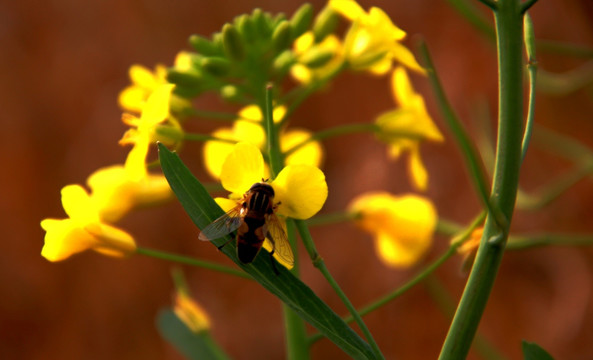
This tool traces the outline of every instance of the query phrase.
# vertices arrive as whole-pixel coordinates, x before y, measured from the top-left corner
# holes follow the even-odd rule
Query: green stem
[[[290,360],[310,359],[309,347],[307,341],[305,322],[291,309],[285,304],[283,304],[283,312],[286,336],[287,357]],[[288,219],[287,224],[287,234],[290,245],[293,250],[294,260],[294,266],[291,272],[298,278],[300,274],[298,250],[294,223],[292,219]]]
[[[238,119],[238,115],[234,113],[226,113],[211,111],[205,111],[192,108],[190,109],[185,109],[182,114],[182,115],[186,116],[190,116],[210,119],[211,120],[215,120],[227,122],[233,122]]]
[[[434,276],[429,276],[424,283],[426,288],[430,295],[442,312],[449,318],[453,316],[455,308],[454,303],[450,295],[446,290],[442,283]],[[483,359],[488,360],[502,360],[506,358],[483,336],[478,331],[473,348],[478,352]]]
[[[232,144],[236,144],[237,142],[236,140],[226,139],[206,134],[190,133],[184,133],[183,138],[184,140],[189,141],[205,142],[208,141],[216,141],[228,143]]]
[[[534,122],[535,100],[536,77],[537,71],[537,63],[535,49],[535,39],[532,20],[528,14],[525,14],[524,19],[524,39],[528,62],[527,69],[528,73],[529,85],[528,111],[526,125],[522,145],[522,161],[524,160],[528,147]]]
[[[316,226],[333,224],[352,221],[356,219],[359,215],[355,213],[345,211],[343,212],[336,212],[334,213],[317,215],[310,219],[306,220],[307,226]]]
[[[244,272],[219,264],[179,255],[146,248],[139,247],[135,250],[137,254],[148,256],[168,261],[194,266],[200,267],[248,279],[253,279],[250,275]]]
[[[491,206],[489,199],[488,188],[488,184],[485,173],[483,169],[477,149],[471,141],[469,136],[453,110],[448,100],[437,75],[425,42],[420,42],[420,52],[434,93],[437,99],[438,105],[448,126],[460,148],[466,164],[470,172],[471,179],[478,193],[478,195],[484,206],[488,208],[491,213],[497,215],[497,222],[503,223],[496,209]]]
[[[589,246],[593,245],[593,234],[585,234],[581,235],[569,234],[534,234],[536,235],[518,236],[510,236],[506,249],[507,250],[522,250],[535,247],[554,245],[563,246]]]
[[[302,220],[295,220],[296,227],[314,265],[319,270],[342,301],[349,311],[367,340],[373,351],[378,359],[385,359],[368,328],[355,308],[333,277],[327,268],[324,261],[318,253],[316,249],[312,238],[306,223]]]
[[[444,360],[466,358],[490,294],[502,259],[515,204],[521,159],[523,103],[522,92],[522,48],[523,18],[520,0],[500,0],[494,13],[497,35],[499,82],[499,115],[496,160],[491,199],[492,206],[506,218],[506,222],[496,221],[490,212],[487,218],[480,246],[471,272],[441,352],[439,359]]]
[[[343,135],[347,134],[368,132],[375,133],[381,130],[373,123],[358,123],[356,124],[349,124],[337,126],[329,129],[323,130],[313,134],[311,137],[287,150],[284,155],[288,156],[293,153],[297,150],[309,143],[315,141],[323,140],[329,138]]]
[[[287,351],[287,357],[291,360],[304,360],[309,358],[309,352],[306,343],[306,331],[304,321],[290,308],[283,303],[283,310],[285,325],[285,331]],[[267,138],[267,143],[268,157],[272,176],[274,179],[283,168],[283,160],[278,137],[278,128],[275,126],[273,116],[273,88],[271,84],[265,88],[265,101],[262,110]],[[292,270],[293,274],[298,277],[298,256],[294,232],[294,226],[287,223],[287,228],[290,244],[295,255],[295,266]]]
[[[273,84],[267,84],[265,91],[265,99],[264,104],[261,109],[262,114],[264,114],[264,121],[267,138],[267,150],[271,173],[272,173],[272,179],[276,177],[283,167],[283,160],[282,153],[280,150],[279,138],[277,129],[274,123],[273,114]]]

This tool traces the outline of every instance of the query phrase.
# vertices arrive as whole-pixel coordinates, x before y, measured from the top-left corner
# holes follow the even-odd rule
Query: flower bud
[[[279,52],[285,50],[290,46],[291,40],[291,28],[289,22],[284,20],[284,21],[280,22],[278,26],[275,29],[272,36],[272,48]]]
[[[231,64],[226,58],[218,57],[208,57],[201,60],[201,66],[205,71],[214,76],[218,77],[222,77],[227,75],[230,69]]]
[[[206,56],[219,55],[221,54],[220,49],[216,44],[209,40],[199,35],[192,35],[189,39],[189,43],[198,53]]]
[[[313,30],[315,37],[315,42],[317,43],[321,41],[328,35],[332,33],[336,28],[338,24],[339,18],[337,13],[332,9],[326,6],[317,16],[314,23]]]
[[[293,38],[297,38],[307,31],[312,22],[313,16],[313,8],[311,4],[305,3],[295,12],[290,20],[290,24],[292,29],[292,34]]]
[[[242,61],[245,57],[245,49],[241,35],[238,31],[236,27],[228,23],[223,26],[222,33],[222,37],[223,47],[226,54],[231,60],[236,61]]]

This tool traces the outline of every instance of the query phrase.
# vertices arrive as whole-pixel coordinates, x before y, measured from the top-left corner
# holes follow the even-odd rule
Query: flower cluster
[[[63,220],[45,219],[41,225],[47,232],[42,255],[55,262],[88,248],[114,256],[134,253],[135,243],[132,236],[112,225],[135,207],[160,203],[171,198],[171,192],[163,175],[150,174],[147,170],[147,156],[155,141],[180,149],[181,141],[204,140],[203,158],[206,171],[230,193],[229,199],[217,198],[218,203],[226,210],[237,206],[252,185],[277,173],[269,182],[274,191],[274,212],[282,219],[307,219],[318,213],[325,203],[328,191],[322,167],[324,154],[319,135],[301,127],[292,126],[294,109],[316,90],[329,85],[336,76],[348,70],[380,76],[391,75],[392,90],[396,107],[378,116],[372,126],[376,138],[387,144],[390,157],[397,158],[403,153],[409,153],[409,172],[414,188],[422,191],[428,187],[428,173],[420,156],[420,145],[426,141],[442,142],[443,137],[426,110],[422,96],[413,90],[408,69],[422,76],[425,72],[402,42],[406,35],[381,9],[374,7],[366,11],[353,0],[331,0],[315,18],[311,5],[304,5],[289,19],[258,10],[238,17],[209,39],[195,34],[189,39],[194,51],[180,51],[172,67],[157,65],[153,71],[139,65],[130,67],[131,84],[120,93],[119,103],[126,112],[122,118],[129,127],[120,141],[120,145],[133,145],[124,164],[98,170],[86,180],[91,193],[76,184],[62,189],[62,202],[68,218]],[[429,248],[436,221],[436,211],[428,199],[415,195],[396,196],[384,193],[364,194],[352,201],[349,211],[356,216],[356,225],[375,236],[378,255],[389,266],[402,267],[413,265]],[[222,99],[244,105],[235,115],[219,117],[216,113],[193,108],[191,101],[208,92],[218,94]],[[191,134],[184,124],[194,117],[200,118],[217,117],[231,122],[209,134]],[[292,88],[284,94],[281,86],[274,87],[273,121],[266,123],[264,113],[266,101],[264,89],[268,83],[281,84],[288,76],[293,78]],[[272,172],[269,166],[270,151],[279,152],[282,170]],[[348,22],[347,30],[341,35],[337,31],[340,18]],[[276,150],[269,147],[270,136],[276,138],[279,145]],[[272,249],[267,239],[264,248]]]

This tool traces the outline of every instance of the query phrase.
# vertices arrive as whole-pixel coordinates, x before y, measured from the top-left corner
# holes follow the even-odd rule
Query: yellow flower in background
[[[293,48],[298,62],[291,67],[291,75],[298,81],[305,84],[325,79],[337,69],[340,67],[344,60],[342,45],[340,41],[335,35],[331,34],[327,36],[319,43],[315,43],[315,37],[312,31],[308,31],[295,40]],[[328,55],[332,57],[322,61],[321,66],[315,63]]]
[[[424,69],[418,64],[410,50],[400,43],[405,37],[406,33],[395,25],[384,11],[376,7],[372,7],[367,14],[355,0],[330,0],[328,6],[353,23],[345,36],[344,47],[345,57],[354,70],[367,70],[380,75],[387,73],[391,68],[393,60],[417,72],[424,73]]]
[[[136,169],[131,169],[131,173],[138,174],[138,180],[145,169],[145,160],[149,147],[150,143],[160,140],[169,145],[182,138],[182,130],[179,124],[175,121],[169,118],[169,102],[174,85],[170,84],[165,84],[156,89],[150,96],[145,105],[139,118],[128,114],[124,114],[123,121],[132,127],[124,135],[120,141],[120,145],[133,144],[133,148],[128,156],[126,167],[131,167],[136,166]],[[169,137],[160,136],[156,131],[160,129],[166,129]],[[169,119],[168,125],[162,124]]]
[[[129,76],[132,84],[120,92],[118,99],[121,108],[127,111],[137,113],[141,112],[149,96],[153,93],[155,89],[168,82],[166,80],[167,71],[165,65],[157,64],[153,72],[144,66],[135,64],[130,67],[129,72]]]
[[[88,177],[87,184],[91,190],[91,201],[97,209],[102,220],[113,223],[120,219],[132,209],[162,203],[173,198],[173,193],[164,175],[160,174],[151,174],[147,172],[144,160],[146,156],[135,156],[131,151],[128,156],[131,160],[124,165],[115,165],[99,169]],[[134,160],[142,163],[134,164]]]
[[[68,185],[62,189],[62,205],[68,217],[67,219],[45,219],[41,221],[41,227],[46,231],[45,240],[41,255],[51,262],[63,260],[74,254],[90,249],[106,255],[117,257],[123,257],[131,254],[137,249],[133,237],[124,231],[102,221],[98,210],[91,200],[87,192],[79,185]]]
[[[187,292],[178,289],[176,293],[174,306],[173,310],[177,317],[194,333],[198,333],[210,330],[210,320],[207,314],[197,302],[191,298]]]
[[[420,196],[412,195],[395,196],[385,192],[376,192],[362,195],[355,198],[349,206],[349,211],[357,215],[355,222],[357,226],[373,235],[375,239],[375,246],[379,257],[386,265],[396,268],[407,268],[418,262],[431,246],[433,234],[437,223],[437,211],[429,199]]]
[[[217,138],[230,140],[230,142],[216,141],[207,141],[204,145],[204,160],[205,166],[210,175],[217,179],[220,178],[223,163],[234,148],[233,142],[248,142],[256,146],[261,150],[265,149],[266,143],[266,136],[262,121],[263,118],[260,109],[255,105],[250,105],[239,111],[239,119],[229,128],[220,128],[211,134]],[[285,164],[290,165],[305,164],[319,167],[323,157],[323,152],[320,143],[315,141],[311,141],[286,157]],[[280,143],[282,151],[287,151],[294,146],[307,139],[312,135],[309,131],[297,128],[292,129],[280,132]],[[286,112],[286,108],[282,106],[278,106],[274,110],[273,114],[274,122],[277,123],[282,120]]]
[[[398,107],[394,110],[381,114],[376,120],[376,124],[379,128],[378,139],[389,144],[389,155],[395,159],[405,152],[409,152],[409,172],[415,187],[419,190],[426,190],[428,183],[428,176],[420,155],[419,146],[422,141],[442,142],[444,138],[428,113],[422,96],[414,91],[406,71],[403,67],[398,67],[393,71],[392,80],[392,89],[395,101]]]

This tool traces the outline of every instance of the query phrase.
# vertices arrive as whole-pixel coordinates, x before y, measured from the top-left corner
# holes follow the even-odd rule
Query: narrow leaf
[[[523,340],[522,343],[522,347],[524,358],[524,360],[554,360],[554,358],[546,351],[538,345],[536,343],[530,342]]]
[[[252,264],[244,265],[236,258],[235,245],[232,241],[222,248],[222,252],[226,255],[264,287],[291,308],[303,319],[308,322],[354,359],[374,359],[375,356],[368,344],[361,338],[326,304],[306,285],[281,265],[275,266],[280,274],[275,275],[269,256],[262,251]],[[187,213],[198,228],[203,228],[224,213],[201,184],[191,173],[178,156],[170,151],[164,145],[159,144],[159,158],[163,172],[171,187]],[[221,245],[231,238],[227,237],[211,242],[217,246]],[[196,247],[198,245],[196,236]]]

